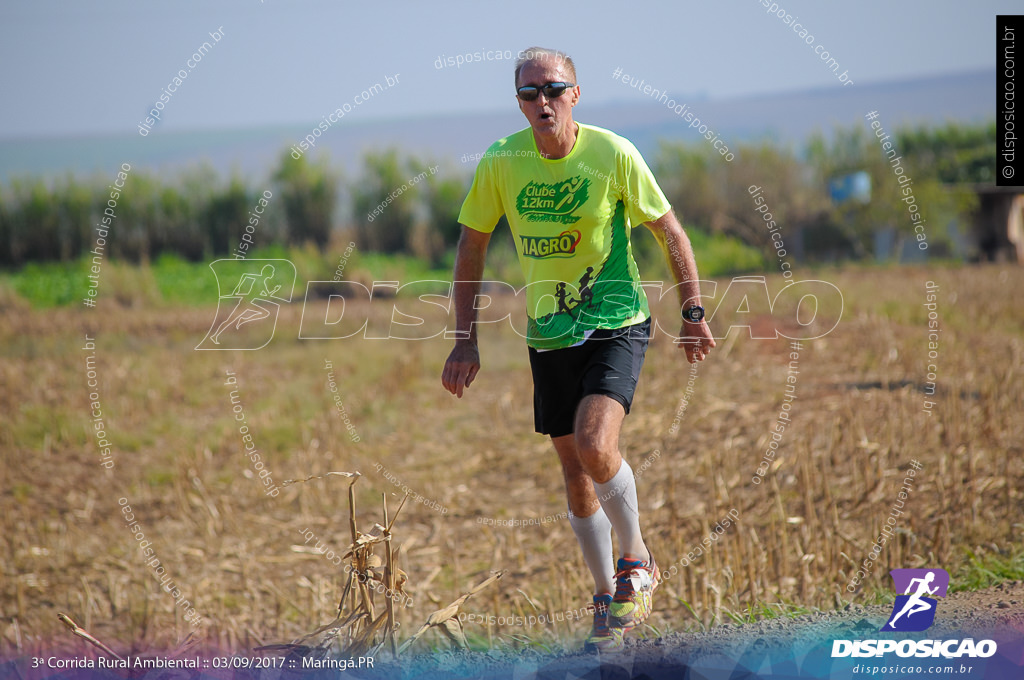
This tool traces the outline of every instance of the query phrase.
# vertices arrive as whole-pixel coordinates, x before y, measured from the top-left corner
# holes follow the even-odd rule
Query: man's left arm
[[[666,214],[655,220],[645,223],[660,244],[678,286],[680,307],[681,312],[693,305],[701,306],[699,279],[694,253],[688,237],[673,211],[669,210]],[[687,360],[691,363],[704,359],[716,344],[706,321],[703,319],[696,323],[681,319],[681,329],[677,344],[685,349]]]

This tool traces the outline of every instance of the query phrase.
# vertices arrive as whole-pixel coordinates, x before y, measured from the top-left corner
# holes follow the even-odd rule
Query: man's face
[[[565,91],[560,97],[548,98],[542,91],[534,101],[525,101],[517,96],[519,107],[527,118],[535,134],[542,135],[563,136],[574,132],[572,116],[572,107],[579,101],[580,90],[577,86]],[[517,88],[530,85],[540,87],[553,82],[575,83],[574,79],[561,60],[551,57],[527,63],[520,72]]]

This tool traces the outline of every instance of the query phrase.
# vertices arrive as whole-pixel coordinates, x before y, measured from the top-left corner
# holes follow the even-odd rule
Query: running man
[[[242,275],[234,290],[228,297],[239,296],[237,303],[227,318],[210,338],[213,343],[219,345],[219,336],[233,324],[236,331],[244,324],[260,320],[270,316],[270,311],[260,303],[269,303],[264,297],[273,297],[282,286],[278,285],[269,290],[269,284],[273,280],[275,269],[272,265],[268,264],[263,266],[260,274],[248,273]],[[256,284],[262,279],[262,290],[257,289]]]
[[[938,584],[933,588],[927,587],[934,581],[935,576],[934,572],[929,571],[925,577],[913,579],[909,582],[905,594],[910,595],[901,611],[893,616],[891,620],[885,625],[889,628],[895,630],[895,622],[906,613],[908,619],[914,614],[919,612],[926,611],[932,608],[932,604],[921,599],[925,595],[932,595],[939,590]],[[911,593],[915,583],[919,584],[915,593]]]
[[[684,318],[678,342],[690,363],[704,359],[716,344],[703,317],[696,266],[690,242],[643,158],[629,141],[604,129],[574,122],[572,110],[581,97],[573,61],[563,52],[533,47],[515,65],[517,103],[531,126],[494,143],[480,162],[459,218],[462,229],[453,271],[458,338],[441,375],[444,388],[461,398],[480,370],[475,307],[489,239],[501,215],[507,216],[527,284],[528,344],[534,383],[535,430],[550,437],[562,465],[569,507],[569,519],[595,583],[593,628],[585,646],[600,650],[621,649],[624,634],[648,618],[660,573],[641,533],[635,479],[630,465],[622,459],[618,444],[621,423],[629,411],[650,335],[649,307],[629,244],[630,229],[643,223],[661,244],[677,283]],[[586,280],[588,304],[560,305],[556,297],[563,282]],[[614,528],[621,554],[615,564],[611,534]]]

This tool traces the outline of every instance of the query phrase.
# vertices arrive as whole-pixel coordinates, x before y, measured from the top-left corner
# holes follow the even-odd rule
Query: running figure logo
[[[555,297],[558,303],[558,308],[556,313],[564,313],[572,315],[575,310],[585,304],[588,308],[593,306],[593,275],[594,268],[588,266],[586,271],[580,279],[578,291],[579,296],[578,300],[572,298],[570,292],[566,291],[567,286],[567,282],[559,282],[556,287]],[[572,302],[572,306],[568,305]]]
[[[936,611],[937,601],[929,596],[946,597],[949,581],[949,574],[944,569],[895,569],[890,572],[894,580],[896,591],[904,594],[896,596],[891,617],[880,630],[887,631],[917,632],[926,630],[932,625]]]
[[[576,176],[554,184],[547,184],[530,181],[520,192],[516,200],[516,208],[520,216],[525,220],[531,222],[543,221],[564,224],[574,224],[580,220],[580,216],[572,214],[589,199],[590,179]]]
[[[254,350],[267,346],[274,334],[281,302],[290,302],[296,276],[295,266],[289,260],[250,260],[223,259],[210,263],[218,282],[219,296],[217,315],[206,337],[195,349],[200,350]],[[261,329],[255,337],[247,331]],[[239,332],[246,325],[244,334]]]

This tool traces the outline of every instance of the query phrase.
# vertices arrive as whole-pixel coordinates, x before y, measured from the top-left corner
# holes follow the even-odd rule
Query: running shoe
[[[660,571],[651,556],[649,561],[619,559],[617,564],[616,583],[616,591],[609,608],[608,624],[611,629],[620,629],[623,634],[643,623],[651,614],[653,607],[653,593],[660,580]]]
[[[622,648],[623,643],[622,631],[616,628],[610,628],[608,624],[608,616],[609,606],[612,602],[612,595],[608,593],[593,596],[594,617],[592,630],[590,636],[585,640],[584,651],[613,651]]]

